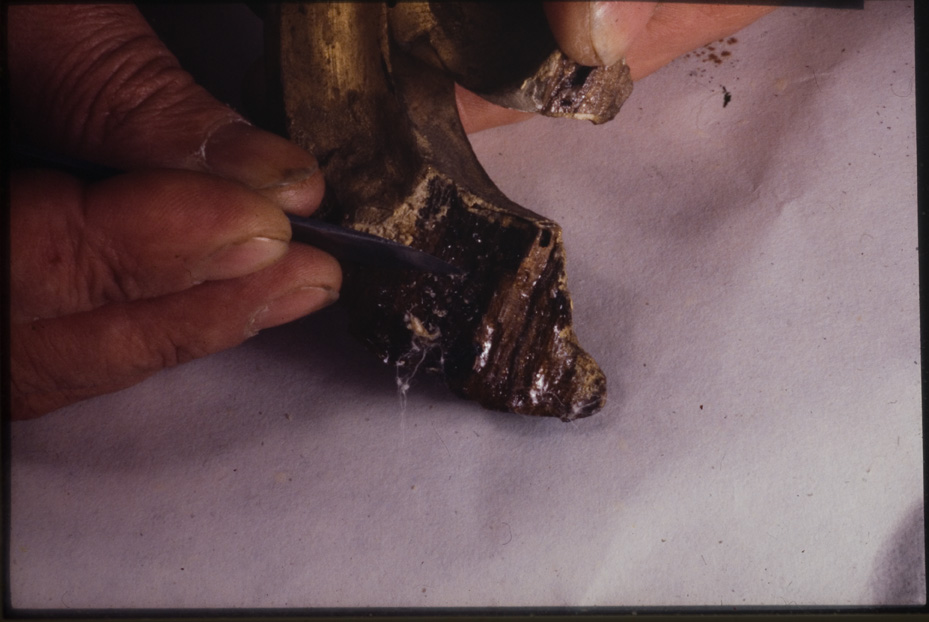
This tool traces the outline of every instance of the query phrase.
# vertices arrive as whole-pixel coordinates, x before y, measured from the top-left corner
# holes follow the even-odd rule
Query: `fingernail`
[[[598,61],[599,65],[608,66],[620,61],[626,54],[629,44],[629,38],[626,25],[621,23],[624,19],[622,3],[608,2],[590,2],[590,18],[589,25],[590,42]]]
[[[312,155],[289,140],[242,122],[232,122],[213,132],[203,147],[203,157],[208,170],[220,176],[238,181],[266,195],[273,200],[279,199],[282,207],[305,211],[308,203],[317,202],[322,196],[324,183],[316,161]]]
[[[208,256],[190,270],[192,276],[196,282],[233,278],[250,274],[270,265],[284,255],[288,248],[288,243],[282,240],[265,237],[254,237],[244,241],[226,245]]]
[[[337,291],[324,287],[303,287],[284,294],[272,301],[253,315],[248,325],[248,334],[253,335],[263,329],[287,323],[319,310],[335,302],[339,296]]]

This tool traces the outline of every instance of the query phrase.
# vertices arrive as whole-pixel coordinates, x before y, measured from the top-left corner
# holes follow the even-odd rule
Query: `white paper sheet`
[[[542,118],[472,136],[476,152],[505,193],[518,202],[559,221],[564,229],[577,333],[609,377],[609,405],[598,415],[572,424],[489,412],[453,396],[436,380],[417,376],[402,409],[393,372],[347,336],[338,308],[263,334],[240,348],[165,372],[131,389],[12,426],[11,596],[15,608],[204,607],[855,605],[925,603],[912,2],[868,2],[864,11],[781,9],[728,41],[683,58],[641,82],[615,122],[602,127]]]

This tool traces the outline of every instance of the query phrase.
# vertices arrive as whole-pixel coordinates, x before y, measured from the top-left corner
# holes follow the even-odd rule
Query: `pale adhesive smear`
[[[408,311],[403,318],[411,334],[410,349],[403,355],[398,358],[395,364],[397,389],[402,423],[406,412],[407,398],[411,382],[429,353],[434,348],[439,347],[438,339],[442,333],[437,327],[430,331],[421,320]]]

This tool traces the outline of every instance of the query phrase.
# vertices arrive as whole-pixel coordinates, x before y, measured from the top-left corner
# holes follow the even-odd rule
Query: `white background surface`
[[[15,607],[246,607],[902,604],[925,603],[912,2],[867,2],[865,12],[784,8],[739,34],[720,65],[704,49],[641,81],[616,122],[603,126],[539,119],[473,136],[475,148],[493,178],[512,199],[563,224],[577,333],[609,377],[609,403],[599,415],[572,424],[489,412],[449,394],[436,380],[417,376],[402,410],[393,373],[346,335],[338,307],[283,328],[267,331],[240,348],[163,373],[134,388],[12,427],[11,595]]]

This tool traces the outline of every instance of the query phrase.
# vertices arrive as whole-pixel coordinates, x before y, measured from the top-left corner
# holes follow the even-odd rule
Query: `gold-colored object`
[[[594,414],[605,402],[606,380],[597,364],[578,344],[571,323],[571,301],[566,287],[561,229],[557,224],[511,202],[495,187],[474,156],[458,118],[454,92],[455,79],[496,101],[553,115],[570,115],[601,122],[615,115],[630,89],[626,66],[599,69],[581,68],[560,56],[539,9],[523,19],[526,4],[513,3],[501,13],[497,3],[399,3],[393,9],[381,4],[333,2],[277,5],[267,21],[270,57],[289,137],[316,155],[326,176],[328,192],[320,213],[324,218],[421,249],[466,270],[462,276],[347,268],[342,297],[351,312],[355,332],[384,360],[396,364],[399,382],[421,368],[442,371],[450,388],[490,409],[571,419]],[[497,68],[511,46],[517,70]],[[528,28],[517,37],[500,35],[515,23]]]

